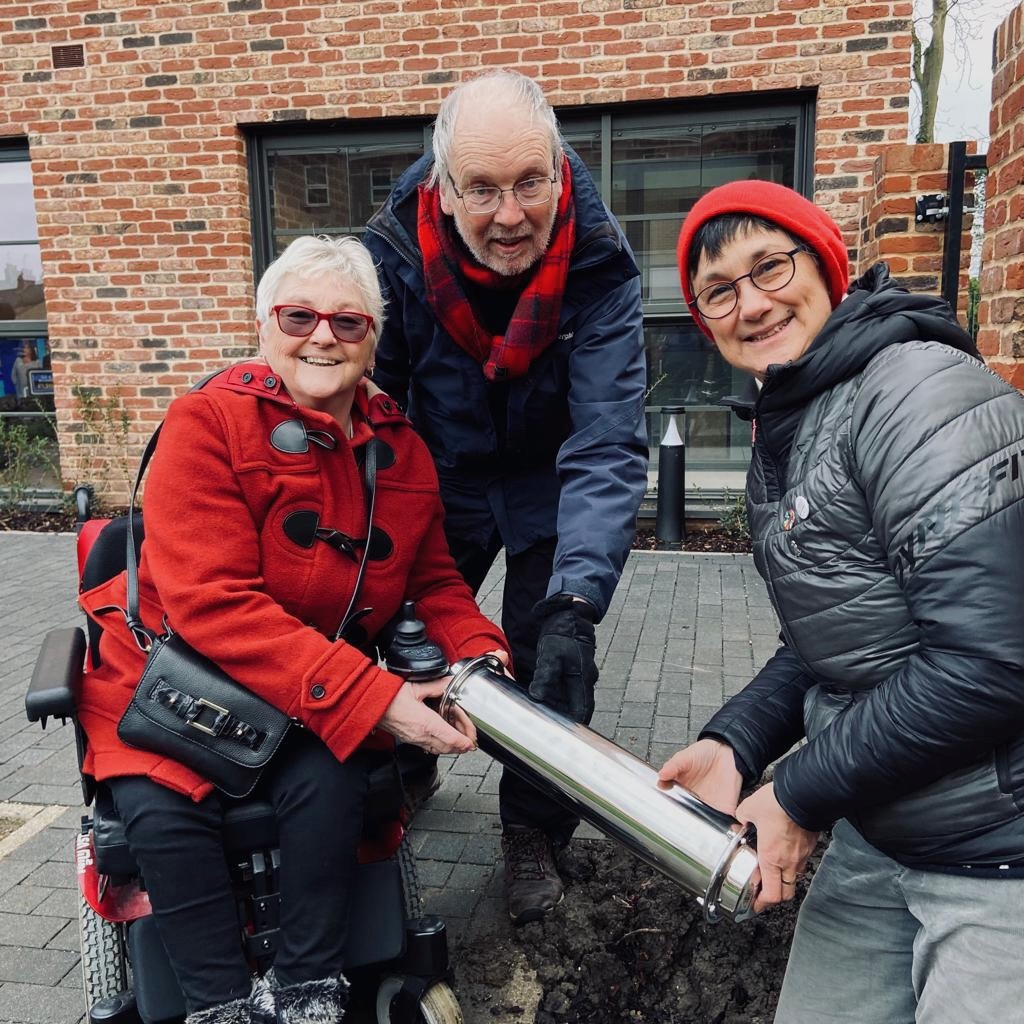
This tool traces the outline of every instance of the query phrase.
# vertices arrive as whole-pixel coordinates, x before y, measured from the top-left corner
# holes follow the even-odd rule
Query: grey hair
[[[332,274],[353,285],[359,292],[367,313],[375,319],[372,329],[374,346],[379,338],[384,319],[384,301],[372,256],[359,239],[352,236],[310,236],[295,238],[279,257],[270,264],[262,276],[256,291],[256,317],[262,324],[268,320],[283,278],[288,274],[303,278],[314,278]]]
[[[450,181],[450,169],[455,129],[461,104],[468,95],[495,86],[507,95],[508,107],[518,106],[526,109],[534,123],[546,128],[549,135],[553,165],[556,175],[560,170],[558,158],[562,152],[562,140],[556,116],[538,84],[532,79],[512,70],[500,70],[487,73],[460,84],[448,94],[441,104],[433,129],[432,143],[434,162],[427,183],[430,188],[440,184],[447,186]]]

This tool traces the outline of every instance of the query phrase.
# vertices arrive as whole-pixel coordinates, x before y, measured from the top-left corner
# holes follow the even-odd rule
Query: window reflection
[[[686,408],[685,431],[688,464],[691,468],[726,464],[745,465],[749,458],[750,437],[749,426],[734,419],[730,410],[717,404],[726,396],[743,393],[749,377],[734,370],[721,358],[712,342],[690,320],[648,322],[645,328],[645,342],[649,394],[647,398],[649,440],[654,458],[667,420],[659,413],[662,406],[682,406]]]
[[[726,395],[743,393],[750,379],[732,370],[693,323],[682,299],[674,250],[683,220],[698,198],[715,186],[734,180],[760,179],[798,187],[798,160],[803,160],[801,144],[810,106],[795,94],[792,101],[763,108],[688,105],[560,112],[563,135],[591,173],[605,202],[616,216],[637,259],[641,274],[648,374],[648,424],[654,464],[664,425],[661,406],[684,406],[689,468],[725,471],[727,477],[749,462],[750,429],[717,403]],[[313,232],[360,234],[399,176],[423,153],[420,131],[396,122],[395,128],[366,136],[325,135],[322,142],[307,135],[282,144],[266,143],[271,233],[275,256],[297,235]]]
[[[326,152],[293,153],[283,152],[271,153],[269,159],[271,179],[271,207],[275,255],[279,254],[294,237],[309,233],[361,234],[371,216],[387,197],[398,178],[422,153],[422,149],[406,144],[395,145],[382,144],[353,147]]]
[[[42,321],[46,319],[41,256],[38,238],[30,163],[26,160],[0,161],[0,208],[4,213],[0,234],[0,320]]]
[[[685,214],[706,191],[728,181],[757,178],[792,185],[794,178],[796,138],[795,118],[727,124],[649,125],[615,129],[612,133],[612,210],[621,222],[643,272],[643,296],[647,310],[679,307],[681,301],[674,249]]]

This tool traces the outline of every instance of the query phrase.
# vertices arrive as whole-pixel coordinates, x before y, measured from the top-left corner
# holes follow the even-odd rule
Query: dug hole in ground
[[[768,1024],[772,1021],[800,901],[821,855],[821,846],[798,885],[796,900],[742,923],[706,924],[697,902],[682,889],[611,841],[576,839],[560,867],[567,888],[562,902],[541,921],[518,927],[493,922],[465,936],[454,949],[456,985],[467,1024],[591,1022],[597,1024]]]

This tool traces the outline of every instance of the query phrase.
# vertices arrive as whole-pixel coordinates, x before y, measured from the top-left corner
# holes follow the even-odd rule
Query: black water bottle
[[[385,648],[384,657],[387,670],[411,682],[422,682],[442,677],[448,673],[449,665],[440,647],[427,637],[424,623],[416,617],[415,602],[406,599],[402,604],[400,615],[390,624],[390,638]]]

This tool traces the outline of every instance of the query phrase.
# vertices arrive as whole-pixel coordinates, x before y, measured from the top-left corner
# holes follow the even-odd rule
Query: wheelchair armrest
[[[46,635],[39,653],[25,700],[27,718],[31,722],[39,721],[44,728],[48,717],[65,719],[74,717],[76,709],[76,695],[81,683],[86,647],[85,635],[80,627],[50,630]]]

